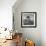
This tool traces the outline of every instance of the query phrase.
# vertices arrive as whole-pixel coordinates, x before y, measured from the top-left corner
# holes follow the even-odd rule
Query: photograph
[[[0,46],[46,46],[46,0],[0,0]]]
[[[36,27],[36,12],[21,12],[21,27]]]

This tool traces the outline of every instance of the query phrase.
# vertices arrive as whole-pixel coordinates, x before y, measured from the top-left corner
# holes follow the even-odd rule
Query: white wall
[[[14,23],[15,23],[15,30],[18,30],[18,32],[21,32],[21,29],[23,33],[25,38],[27,37],[28,39],[31,39],[35,41],[36,46],[41,46],[42,43],[42,46],[46,46],[45,44],[45,42],[42,42],[45,41],[45,40],[42,39],[43,37],[44,36],[44,39],[45,39],[45,36],[44,35],[46,35],[44,34],[46,31],[45,31],[46,29],[45,29],[46,26],[45,26],[45,21],[44,20],[45,20],[45,18],[46,16],[45,16],[46,14],[44,15],[44,12],[45,12],[45,6],[44,6],[45,5],[45,0],[23,0],[23,2],[22,3],[20,3],[20,5],[18,7],[15,7],[13,8],[14,14],[15,17],[14,18],[15,19],[15,22]],[[36,28],[21,28],[21,12],[37,12],[37,27]],[[45,32],[43,33],[43,32]],[[43,1],[44,1],[44,2]],[[15,5],[14,5],[15,6]],[[44,12],[43,12],[44,11]],[[42,20],[43,20],[43,21]],[[44,21],[44,22],[43,22]],[[43,30],[44,30],[44,31]],[[43,34],[44,34],[44,35]]]
[[[42,46],[46,46],[46,0],[42,0],[41,3],[41,16],[42,14],[41,19],[41,34],[42,42]]]
[[[0,0],[0,27],[6,27],[10,29],[12,28],[12,7],[16,1],[17,0]]]
[[[40,22],[41,20],[39,22],[40,17],[41,19],[40,13],[40,0],[25,0],[21,3],[22,4],[18,6],[20,7],[16,7],[19,9],[15,10],[15,27],[17,30],[21,30],[21,12],[37,12],[37,28],[23,28],[22,31],[24,34],[25,39],[26,37],[29,39],[31,39],[35,41],[37,46],[38,46],[39,43],[39,46],[40,46],[40,41],[41,43],[40,38],[40,34],[41,28],[40,30],[41,25],[40,27],[41,23]],[[17,12],[16,13],[16,11],[17,11]],[[27,36],[27,35],[28,35],[29,36]]]

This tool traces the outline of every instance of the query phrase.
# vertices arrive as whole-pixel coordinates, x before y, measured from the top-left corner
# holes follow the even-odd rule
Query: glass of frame
[[[33,28],[37,26],[37,13],[35,12],[21,12],[21,26],[22,28],[31,27]]]

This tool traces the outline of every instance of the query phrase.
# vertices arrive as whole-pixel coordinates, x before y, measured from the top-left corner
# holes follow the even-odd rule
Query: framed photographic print
[[[22,27],[26,28],[24,27],[30,27],[35,28],[37,25],[37,13],[35,12],[21,12],[21,27],[24,28]]]

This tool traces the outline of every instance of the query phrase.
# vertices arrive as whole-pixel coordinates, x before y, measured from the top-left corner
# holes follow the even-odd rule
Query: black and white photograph
[[[36,27],[36,12],[21,12],[21,27]]]

